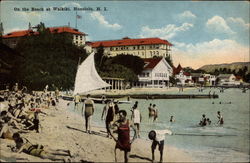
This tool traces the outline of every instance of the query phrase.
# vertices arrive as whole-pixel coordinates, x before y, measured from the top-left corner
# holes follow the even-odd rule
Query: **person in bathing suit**
[[[136,130],[133,125],[126,117],[127,116],[127,112],[125,110],[121,110],[117,113],[119,114],[119,118],[113,125],[113,132],[116,132],[118,135],[117,139],[112,132],[110,133],[113,138],[116,142],[115,151],[115,162],[117,162],[116,154],[116,150],[119,149],[122,151],[124,151],[124,162],[127,163],[128,161],[128,153],[129,153],[131,149],[131,145],[135,139],[136,137]],[[134,132],[134,135],[132,140],[130,142],[130,128],[131,126]]]

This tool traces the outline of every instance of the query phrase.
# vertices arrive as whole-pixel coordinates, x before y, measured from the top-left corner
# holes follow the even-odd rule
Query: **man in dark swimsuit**
[[[111,123],[114,119],[115,115],[115,110],[113,102],[108,102],[108,104],[103,108],[102,119],[103,120],[104,115],[106,115],[105,122],[106,127],[107,131],[107,136],[109,139],[110,131],[110,127]]]
[[[87,98],[84,102],[82,110],[82,114],[83,116],[83,112],[84,110],[85,124],[86,132],[90,134],[91,132],[91,119],[94,113],[95,108],[94,103],[94,101],[90,99],[90,93],[89,95],[88,93]]]
[[[115,137],[112,132],[110,133],[113,138],[116,142],[115,151],[115,162],[117,162],[116,153],[116,149],[120,149],[120,150],[124,151],[124,162],[127,163],[128,161],[128,152],[130,152],[132,143],[136,137],[136,131],[133,125],[131,124],[130,123],[128,119],[126,118],[127,114],[125,110],[121,110],[117,113],[119,114],[119,119],[118,121],[114,123],[114,127],[116,127],[116,130],[114,130],[114,132],[116,131],[117,132],[118,136],[118,138]],[[130,142],[130,127],[132,127],[134,131],[134,135],[132,140]]]

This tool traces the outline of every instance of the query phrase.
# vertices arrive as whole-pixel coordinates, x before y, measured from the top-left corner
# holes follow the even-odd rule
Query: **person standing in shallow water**
[[[170,122],[175,122],[175,120],[173,116],[170,117]]]
[[[222,115],[221,116],[220,111],[218,111],[217,114],[218,121],[217,124],[223,125],[224,123],[224,121]]]
[[[138,108],[138,105],[134,106],[134,107],[132,111],[132,118],[134,125],[136,128],[136,134],[137,138],[140,138],[140,125],[142,118],[141,114]]]
[[[94,103],[94,101],[90,99],[90,93],[89,95],[88,93],[87,98],[84,102],[82,109],[82,114],[83,116],[83,112],[84,110],[85,124],[86,132],[89,133],[91,133],[91,119],[94,113],[95,108]]]
[[[156,104],[153,104],[154,117],[153,122],[155,122],[157,120],[158,116],[158,110],[156,106]]]
[[[116,142],[115,151],[115,162],[117,162],[116,150],[119,149],[122,151],[124,151],[124,162],[127,163],[128,161],[128,153],[129,153],[131,149],[131,145],[135,139],[136,137],[136,131],[134,127],[126,117],[127,116],[127,112],[125,110],[121,110],[117,113],[119,114],[119,119],[113,125],[113,132],[117,132],[118,136],[117,138],[114,136],[112,132],[110,133],[112,137]],[[130,128],[131,126],[134,132],[134,135],[132,140],[130,142]]]
[[[153,119],[155,112],[153,109],[151,102],[148,108],[149,114],[149,121],[152,122],[153,120]]]
[[[207,121],[205,113],[204,115],[203,113],[202,118],[200,121],[199,125],[202,126],[206,126],[207,125]]]

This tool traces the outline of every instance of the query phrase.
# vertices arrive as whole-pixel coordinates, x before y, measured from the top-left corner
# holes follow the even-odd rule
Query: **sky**
[[[167,40],[173,44],[171,53],[175,67],[180,63],[184,67],[191,67],[195,69],[207,64],[216,64],[238,62],[249,62],[249,13],[250,3],[246,1],[150,1],[83,1],[79,0],[73,1],[17,1],[3,0],[0,7],[1,11],[1,19],[5,34],[18,30],[28,29],[29,21],[33,27],[41,22],[45,23],[46,27],[71,25],[70,26],[75,28],[77,19],[77,28],[82,32],[88,34],[87,41],[110,40],[122,39],[123,37],[138,38],[158,37]],[[43,11],[32,11],[32,8],[43,9]],[[59,11],[58,8],[67,8],[67,11]],[[82,10],[75,11],[73,7],[81,8]],[[23,8],[30,9],[24,12]],[[75,19],[78,14],[81,18]]]

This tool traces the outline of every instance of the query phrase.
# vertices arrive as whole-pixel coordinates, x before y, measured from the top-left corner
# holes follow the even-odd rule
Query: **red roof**
[[[69,33],[82,35],[86,35],[85,33],[81,32],[80,32],[76,29],[68,27],[64,26],[66,27],[51,27],[47,29],[49,29],[51,33]],[[4,38],[20,37],[34,35],[38,35],[39,33],[39,32],[31,30],[24,30],[20,31],[15,31],[2,36]]]
[[[182,73],[186,76],[190,76],[192,75],[188,72],[187,72]]]
[[[238,76],[235,76],[237,80],[241,80],[242,78],[243,77],[236,75]]]
[[[125,38],[121,40],[115,40],[103,41],[91,42],[90,45],[94,48],[102,46],[105,47],[110,47],[123,46],[144,45],[148,45],[159,44],[163,44],[167,45],[172,46],[172,44],[166,40],[163,40],[159,38],[147,38],[135,39]]]
[[[145,58],[144,60],[143,58],[144,64],[145,62],[144,69],[152,69],[163,59],[161,58]]]
[[[173,67],[173,74],[176,75],[174,74],[179,74],[182,69],[183,69],[180,64],[176,67],[178,68]]]

